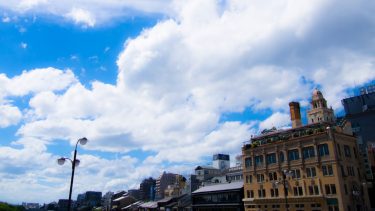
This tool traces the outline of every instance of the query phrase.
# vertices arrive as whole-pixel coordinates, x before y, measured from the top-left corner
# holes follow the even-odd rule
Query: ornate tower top
[[[315,89],[312,94],[311,108],[312,109],[307,112],[308,119],[308,123],[311,124],[321,122],[334,122],[335,118],[334,113],[332,108],[328,108],[326,99],[323,96],[322,92],[317,89]]]

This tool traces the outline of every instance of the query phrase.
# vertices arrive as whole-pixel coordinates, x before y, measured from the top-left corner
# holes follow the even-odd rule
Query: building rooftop
[[[154,209],[158,207],[158,206],[157,202],[153,201],[149,201],[151,202],[146,202],[142,204],[140,204],[140,207],[143,208],[150,208]]]
[[[252,137],[249,141],[244,143],[244,147],[245,149],[252,148],[262,145],[269,144],[277,142],[283,142],[295,139],[300,137],[314,135],[314,134],[325,133],[327,128],[328,127],[332,127],[333,125],[332,123],[326,122],[321,122],[323,123],[319,123],[311,124],[295,128],[277,130],[267,131],[264,133],[258,136]]]
[[[197,193],[210,192],[220,191],[233,190],[239,189],[243,187],[243,181],[239,181],[241,182],[224,183],[213,185],[206,186],[202,187],[197,190],[193,192],[193,194]]]
[[[212,166],[198,166],[194,169],[196,170],[207,169],[213,169],[218,170],[218,169]]]

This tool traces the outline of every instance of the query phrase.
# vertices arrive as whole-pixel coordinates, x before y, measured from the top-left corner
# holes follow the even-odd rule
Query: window
[[[347,166],[347,171],[349,176],[355,176],[355,174],[354,167],[350,166]]]
[[[323,176],[333,176],[333,172],[332,165],[324,165],[322,166]]]
[[[315,157],[315,151],[313,146],[308,146],[310,147],[306,147],[302,148],[302,150],[303,158],[306,159]]]
[[[258,196],[259,198],[263,198],[267,196],[266,195],[265,189],[259,189],[258,192]]]
[[[257,174],[257,182],[260,183],[258,182],[263,182],[264,180],[264,175],[262,174]]]
[[[301,174],[299,169],[293,169],[292,171],[291,169],[292,177],[293,179],[297,179],[301,178]]]
[[[340,164],[341,172],[342,176],[345,177],[347,176],[345,173],[344,167],[341,165]]]
[[[266,158],[267,158],[267,164],[271,164],[276,163],[276,154],[274,153],[270,153],[272,154],[268,154]]]
[[[247,198],[254,198],[254,191],[252,190],[247,190]]]
[[[277,188],[273,188],[275,189],[271,189],[271,197],[278,197],[279,196],[279,192]]]
[[[326,184],[325,187],[325,191],[327,195],[332,195],[336,194],[336,189],[335,184]]]
[[[269,172],[269,179],[270,181],[277,180],[277,173],[275,172]]]
[[[299,153],[298,149],[292,149],[294,150],[289,150],[288,153],[288,159],[291,161],[300,159],[299,158]]]
[[[309,191],[309,195],[319,195],[319,187],[316,185],[312,185],[308,187]]]
[[[318,144],[318,148],[319,154],[320,156],[324,156],[329,155],[329,153],[328,144],[320,144],[319,146]]]
[[[295,196],[303,196],[303,191],[302,187],[298,186],[299,187],[293,187],[294,195]]]
[[[284,162],[285,158],[284,157],[284,153],[283,152],[279,152],[279,162]]]
[[[252,175],[247,175],[246,178],[246,183],[252,183]]]
[[[350,147],[348,145],[344,145],[344,153],[346,157],[351,157]]]
[[[315,167],[307,167],[306,170],[306,175],[308,178],[315,177],[316,177],[316,171]]]
[[[341,155],[341,149],[339,144],[337,144],[337,151],[339,155],[340,157]]]
[[[245,159],[245,167],[248,168],[252,166],[252,158],[248,157],[246,158]]]
[[[329,208],[328,211],[339,211],[339,209],[337,205],[329,205],[328,208]]]
[[[353,147],[353,150],[355,158],[359,157],[358,156],[358,155],[357,151],[355,147]]]
[[[261,155],[259,156],[255,156],[255,166],[258,166],[263,165],[263,156]]]

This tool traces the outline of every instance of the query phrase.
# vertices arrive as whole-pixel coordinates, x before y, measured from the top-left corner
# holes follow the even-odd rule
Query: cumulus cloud
[[[81,23],[87,26],[93,27],[95,24],[95,19],[92,14],[88,11],[83,9],[78,8],[74,8],[66,15],[69,19],[70,17],[74,22],[78,24]]]
[[[0,0],[0,8],[20,14],[24,14],[51,15],[65,19],[86,27],[92,27],[98,24],[103,24],[112,22],[113,19],[120,19],[126,17],[130,17],[141,14],[158,14],[163,15],[172,13],[171,0],[155,0],[151,1],[147,0],[140,0],[134,1],[130,0],[120,1],[94,0],[96,1],[86,0],[69,0],[61,2],[50,0],[30,0],[14,1]]]
[[[8,127],[8,126],[17,124],[21,119],[22,117],[21,111],[16,107],[8,105],[0,105],[0,128]]]
[[[260,122],[259,127],[260,130],[273,128],[273,127],[277,128],[284,127],[290,125],[290,115],[285,113],[277,112],[275,113],[274,113],[266,119],[264,121]]]

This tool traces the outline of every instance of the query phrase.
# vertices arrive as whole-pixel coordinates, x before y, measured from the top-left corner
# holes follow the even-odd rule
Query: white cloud
[[[79,24],[83,24],[85,26],[93,27],[95,24],[95,19],[91,13],[91,12],[88,11],[83,9],[77,8],[72,8],[72,10],[68,13],[67,13],[66,17],[72,19],[75,23]]]
[[[8,23],[12,20],[7,16],[6,16],[2,18],[2,22],[4,23]]]
[[[67,0],[63,2],[50,0],[30,0],[14,1],[0,0],[0,8],[20,14],[50,15],[63,18],[72,21],[77,24],[80,24],[85,27],[92,27],[98,24],[104,24],[112,22],[113,19],[118,20],[125,18],[129,18],[135,15],[142,14],[150,15],[151,14],[170,14],[172,11],[171,4],[172,0],[155,0],[151,1],[147,0],[139,0],[135,1],[131,0],[124,0],[120,1],[116,0]]]
[[[70,58],[72,61],[79,61],[79,57],[76,55],[71,55]]]
[[[8,105],[1,105],[0,103],[0,128],[8,127],[8,126],[17,124],[21,119],[22,117],[21,111],[16,107]]]
[[[26,49],[28,45],[27,43],[21,42],[20,47],[24,49]]]
[[[68,69],[64,71],[49,67],[50,68],[45,68],[35,69],[28,71],[24,71],[21,75],[11,78],[8,82],[7,88],[7,92],[12,96],[21,96],[26,95],[30,93],[34,93],[46,91],[55,91],[62,90],[72,84],[76,82],[76,79],[72,71]]]
[[[270,129],[274,127],[279,128],[284,127],[290,125],[291,120],[290,119],[290,115],[285,113],[275,112],[277,113],[274,113],[266,119],[264,121],[260,122],[259,127],[260,130],[266,129]]]

